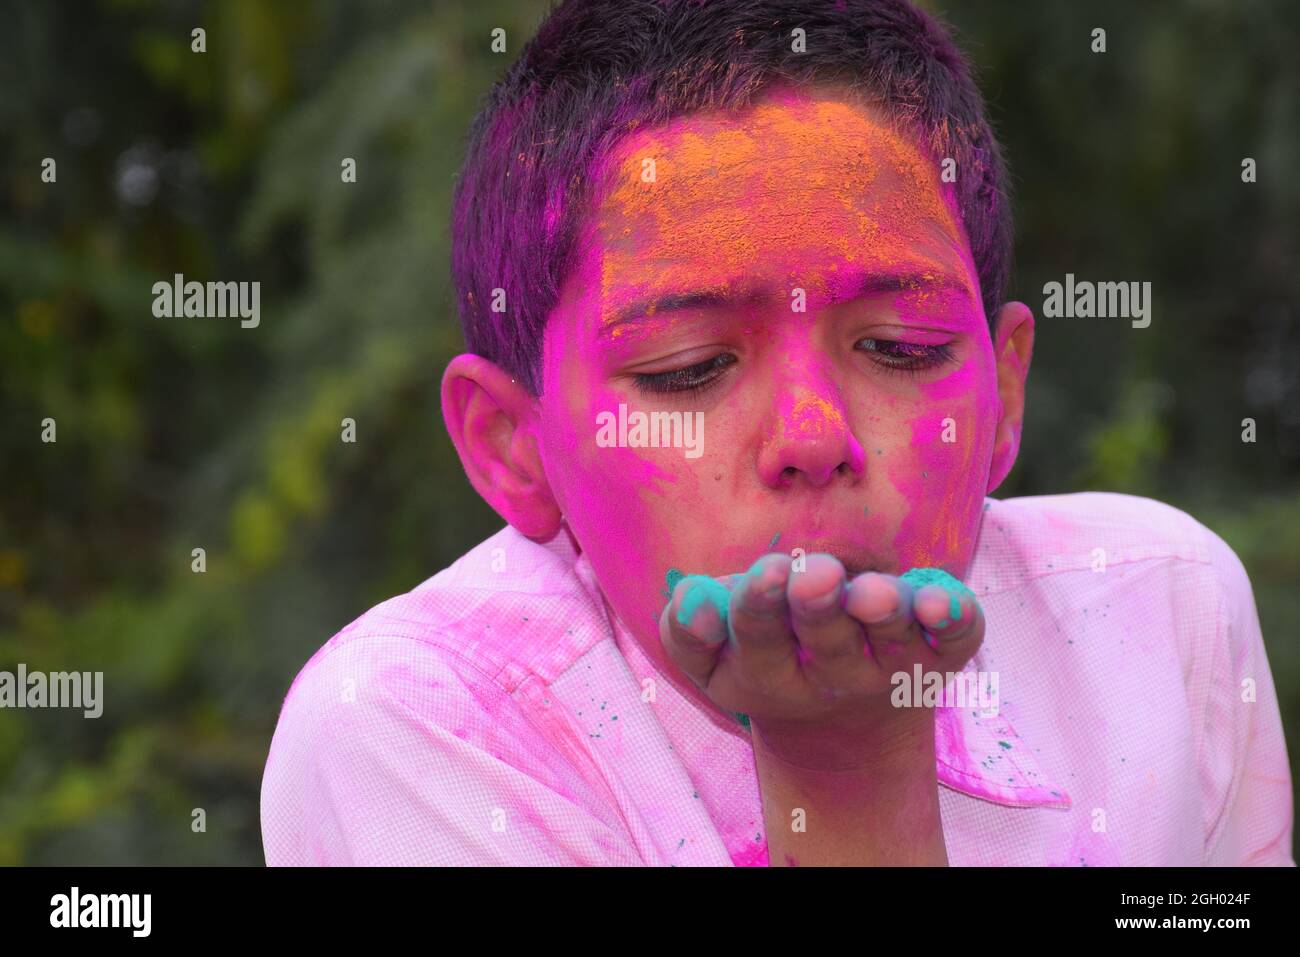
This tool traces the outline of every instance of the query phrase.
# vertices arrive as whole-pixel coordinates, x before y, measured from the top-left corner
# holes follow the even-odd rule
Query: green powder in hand
[[[674,568],[668,570],[666,577],[667,595],[670,599],[678,583],[684,578],[700,579],[701,583],[692,588],[684,597],[678,613],[678,622],[686,625],[700,605],[707,601],[711,602],[722,619],[726,620],[730,593],[721,583],[707,576],[688,576]],[[750,720],[746,714],[739,712],[733,712],[733,716],[746,728],[750,728]]]
[[[678,623],[687,627],[698,608],[706,602],[712,605],[723,622],[727,622],[730,592],[722,583],[707,575],[691,575],[686,577],[688,585],[677,614]]]
[[[966,585],[940,568],[913,568],[899,576],[917,590],[926,585],[938,585],[949,591],[950,601],[950,617],[954,620],[959,620],[961,616],[960,596],[967,595],[974,599],[974,594]]]

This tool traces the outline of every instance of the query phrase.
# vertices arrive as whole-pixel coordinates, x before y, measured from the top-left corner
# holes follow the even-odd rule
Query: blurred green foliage
[[[437,383],[447,359],[462,347],[446,270],[449,195],[474,107],[541,19],[538,0],[416,3],[107,0],[68,4],[7,4],[0,36],[0,371],[3,508],[0,512],[0,668],[104,670],[108,707],[98,721],[49,710],[0,712],[0,863],[261,863],[257,792],[279,705],[297,669],[334,632],[374,603],[415,586],[500,525],[467,484],[440,421]],[[1064,276],[1153,282],[1156,318],[1144,331],[1120,321],[1040,320],[1021,463],[999,496],[1099,488],[1153,496],[1186,509],[1226,537],[1251,573],[1294,756],[1300,727],[1300,401],[1299,280],[1297,6],[1280,2],[1177,4],[938,4],[973,55],[1015,175],[1019,267],[1013,293],[1039,312],[1042,284]],[[174,275],[262,281],[262,325],[154,319],[151,284]],[[1089,52],[1089,32],[1107,26],[1108,53]],[[58,159],[57,186],[40,182],[41,159]],[[490,53],[492,28],[506,28],[510,53]],[[356,158],[358,183],[340,184],[341,158]],[[1259,182],[1241,183],[1242,157],[1258,160]],[[190,29],[207,29],[207,53],[190,52]],[[357,444],[339,443],[343,417],[356,419]],[[40,443],[40,421],[57,420],[58,443]],[[1256,418],[1258,442],[1241,442],[1241,419]],[[207,550],[207,574],[190,572],[195,547]],[[207,833],[191,832],[191,810],[206,809]]]

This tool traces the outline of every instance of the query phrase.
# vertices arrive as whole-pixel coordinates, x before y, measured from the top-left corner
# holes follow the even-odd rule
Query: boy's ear
[[[998,420],[988,486],[986,494],[990,494],[999,487],[1011,470],[1018,454],[1024,416],[1025,387],[1032,355],[1034,332],[1034,320],[1031,310],[1022,302],[1009,302],[998,311],[994,348],[1001,413]]]
[[[475,354],[460,354],[451,360],[441,382],[441,401],[445,424],[472,486],[502,518],[527,537],[540,541],[547,541],[560,530],[562,514],[545,477],[535,435],[536,400],[527,389],[494,363]]]

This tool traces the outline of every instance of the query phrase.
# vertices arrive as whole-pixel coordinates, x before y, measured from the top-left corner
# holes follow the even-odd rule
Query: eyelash
[[[722,375],[720,370],[735,363],[736,357],[729,353],[721,353],[709,359],[685,368],[659,373],[634,375],[634,382],[643,392],[654,393],[683,393],[696,394],[708,388]]]
[[[696,394],[710,387],[721,375],[721,370],[735,363],[736,357],[729,353],[722,353],[705,361],[680,369],[659,373],[634,375],[635,385],[644,392],[661,394],[678,393]],[[858,344],[868,343],[901,349],[904,354],[894,355],[875,349],[866,350],[877,356],[871,360],[889,371],[912,375],[951,362],[954,356],[950,345],[927,345],[868,338],[861,340]]]
[[[867,338],[859,341],[858,346],[868,343],[878,346],[893,347],[903,354],[890,354],[875,348],[865,350],[872,354],[872,361],[889,371],[912,375],[938,367],[952,361],[954,357],[950,344],[928,345],[881,339]]]

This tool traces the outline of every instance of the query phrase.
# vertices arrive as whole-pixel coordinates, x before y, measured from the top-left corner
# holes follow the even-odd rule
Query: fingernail
[[[877,625],[892,620],[900,613],[902,604],[901,597],[882,575],[875,573],[868,573],[864,586],[869,592],[866,602],[869,606],[880,606],[875,610],[864,612],[863,623]]]

